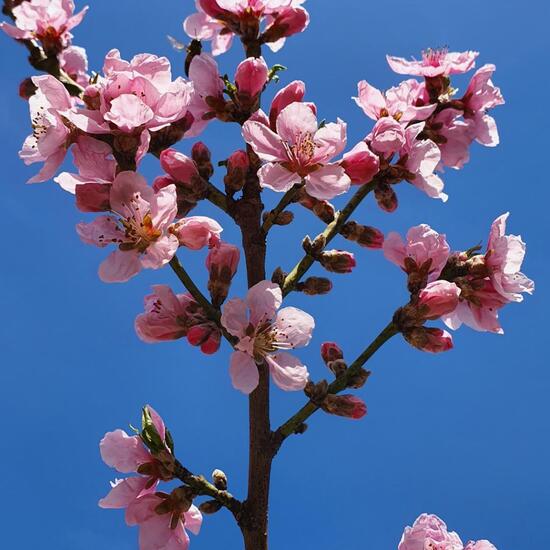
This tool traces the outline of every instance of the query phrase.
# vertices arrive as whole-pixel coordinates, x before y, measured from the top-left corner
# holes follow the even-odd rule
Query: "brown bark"
[[[240,523],[246,550],[268,550],[268,508],[271,466],[274,454],[273,449],[269,410],[269,388],[270,384],[269,373],[266,365],[259,365],[260,378],[258,387],[249,397],[249,462],[248,495],[244,504]],[[259,183],[256,174],[256,167],[252,166],[248,175],[242,198],[231,205],[230,211],[241,230],[246,263],[248,284],[248,288],[265,279],[266,242],[264,233],[261,228],[263,207]]]

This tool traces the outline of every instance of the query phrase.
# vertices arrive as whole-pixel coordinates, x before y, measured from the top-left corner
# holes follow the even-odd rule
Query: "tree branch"
[[[378,181],[375,177],[371,182],[362,185],[342,210],[337,213],[334,219],[318,237],[324,237],[327,245],[339,232],[341,228],[346,222],[365,197],[376,187]],[[301,278],[310,268],[314,264],[315,260],[312,255],[306,254],[298,263],[286,277],[282,288],[283,296],[288,295],[294,288]]]
[[[328,394],[336,394],[347,388],[349,384],[358,373],[363,366],[376,352],[381,346],[398,333],[397,327],[391,321],[371,343],[355,360],[344,373],[329,385]],[[318,410],[320,406],[310,401],[276,430],[273,435],[274,443],[278,451],[283,441],[298,430],[308,418]]]
[[[300,188],[303,187],[303,181],[302,183],[296,184],[284,194],[280,201],[274,209],[269,212],[263,223],[262,228],[263,233],[266,235],[273,225],[278,216],[282,213],[287,206],[293,202]]]

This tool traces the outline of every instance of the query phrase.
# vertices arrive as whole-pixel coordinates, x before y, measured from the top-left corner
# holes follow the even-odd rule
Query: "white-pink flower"
[[[384,94],[364,80],[358,83],[358,97],[353,98],[357,104],[367,116],[375,120],[385,117],[392,117],[401,124],[405,124],[413,120],[420,121],[424,120],[430,116],[436,108],[436,104],[417,106],[417,102],[421,99],[423,103],[428,101],[425,83],[412,79],[401,82],[398,86],[388,89]]]
[[[450,249],[444,234],[439,234],[426,224],[421,225],[410,228],[407,234],[405,243],[398,233],[392,232],[386,237],[383,247],[384,256],[390,261],[399,266],[406,272],[410,273],[419,269],[423,266],[427,266],[428,282],[437,280],[449,257]]]
[[[329,123],[319,128],[317,118],[309,105],[296,102],[290,104],[281,111],[276,120],[276,133],[261,122],[248,120],[243,126],[243,135],[246,142],[250,144],[257,155],[267,163],[257,171],[261,185],[275,191],[284,192],[303,180],[307,192],[314,197],[323,200],[332,198],[347,191],[351,183],[350,178],[338,163],[330,163],[331,159],[342,152],[346,144],[346,124],[340,120],[336,123]]]
[[[139,550],[187,550],[190,543],[187,529],[197,536],[200,530],[202,522],[202,515],[196,506],[192,505],[185,511],[174,504],[173,509],[159,511],[159,505],[165,505],[171,495],[163,493],[145,495],[133,501],[128,508],[126,514],[126,521],[128,525],[139,525]]]
[[[436,49],[428,48],[422,52],[422,60],[413,59],[408,61],[404,58],[392,56],[387,56],[388,63],[393,71],[399,74],[418,76],[423,76],[428,78],[440,76],[448,76],[452,74],[458,74],[467,72],[475,66],[475,60],[480,53],[474,51],[456,52],[448,52],[447,48]]]
[[[73,0],[26,0],[13,8],[12,12],[15,19],[15,26],[4,22],[0,23],[0,28],[13,39],[40,40],[46,52],[59,53],[62,49],[70,44],[72,37],[70,30],[79,24],[88,10],[88,6],[78,13],[74,14],[75,6]]]
[[[38,162],[45,163],[39,173],[28,181],[29,183],[42,182],[51,178],[63,161],[73,138],[73,134],[67,125],[65,119],[68,113],[74,111],[74,102],[63,85],[51,75],[46,75],[32,78],[33,83],[37,88],[36,92],[29,98],[29,104],[33,133],[27,137],[19,154],[20,158],[28,165]]]
[[[212,54],[216,56],[224,53],[230,49],[233,40],[234,34],[226,29],[226,28],[218,19],[211,17],[202,10],[200,0],[196,0],[196,6],[197,12],[187,17],[184,22],[183,27],[187,35],[193,39],[201,41],[210,41]]]
[[[177,212],[176,190],[174,185],[170,185],[155,193],[142,176],[132,171],[118,173],[113,183],[110,192],[110,205],[113,216],[100,216],[90,223],[81,223],[77,225],[77,231],[83,242],[103,248],[111,243],[119,247],[100,264],[99,275],[104,282],[125,282],[144,268],[158,269],[170,261],[175,254],[179,244],[177,237],[168,230]]]
[[[81,86],[86,87],[89,83],[90,77],[87,73],[88,69],[88,62],[86,50],[79,46],[69,46],[60,53],[58,57],[61,69],[62,69],[75,81]]]
[[[430,197],[439,199],[446,203],[448,195],[443,192],[444,184],[440,177],[433,173],[440,161],[441,157],[441,153],[437,145],[432,141],[428,139],[417,139],[424,128],[424,122],[410,125],[405,131],[405,143],[400,151],[400,159],[399,164],[403,165],[413,177],[406,177],[407,181],[425,193]]]
[[[497,218],[492,224],[487,246],[487,251],[485,255],[485,262],[491,273],[490,278],[497,292],[508,301],[521,302],[523,298],[522,293],[532,294],[534,290],[534,282],[528,278],[520,271],[526,252],[526,246],[520,236],[512,235],[506,235],[506,222],[510,213],[505,213]]]
[[[228,301],[224,307],[221,322],[228,332],[239,339],[231,358],[230,373],[234,387],[246,394],[250,393],[258,386],[259,376],[257,363],[265,362],[276,385],[287,391],[300,390],[304,388],[309,376],[306,367],[295,357],[285,351],[308,345],[311,338],[315,320],[308,314],[293,307],[287,307],[279,310],[282,302],[282,293],[279,286],[267,280],[254,285],[249,291],[245,300],[236,298]]]

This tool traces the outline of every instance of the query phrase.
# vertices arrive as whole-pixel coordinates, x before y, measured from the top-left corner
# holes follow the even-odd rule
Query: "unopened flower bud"
[[[342,349],[334,342],[325,342],[321,344],[321,356],[326,365],[330,362],[345,358]]]
[[[25,79],[20,83],[19,88],[19,95],[22,99],[27,100],[34,95],[37,89],[36,85],[33,83],[31,77]]]
[[[337,378],[344,374],[347,370],[348,366],[346,362],[342,359],[336,359],[338,360],[331,361],[327,363],[327,367],[329,368],[336,378]]]
[[[423,318],[428,320],[432,320],[448,314],[455,310],[459,302],[460,290],[456,284],[446,281],[438,280],[428,284],[425,288],[421,290],[418,296],[418,305],[419,311]]]
[[[330,272],[339,273],[341,274],[350,273],[356,265],[356,262],[353,254],[349,252],[340,250],[330,250],[322,253],[316,259],[320,262],[322,266]]]
[[[359,371],[349,378],[348,387],[356,389],[359,389],[363,387],[368,379],[372,371],[368,371],[364,368],[360,368]]]
[[[332,289],[332,283],[329,279],[322,277],[308,277],[305,281],[297,283],[295,289],[298,291],[310,296],[317,295],[323,295],[329,293]]]
[[[452,336],[447,331],[436,328],[420,327],[416,327],[402,333],[409,344],[422,351],[437,353],[447,351],[453,348]]]
[[[384,184],[380,184],[375,188],[374,192],[375,198],[380,208],[385,211],[390,213],[396,210],[398,205],[398,201],[397,196],[394,190],[388,185]]]
[[[198,507],[201,512],[206,515],[210,515],[218,512],[222,508],[222,504],[216,500],[209,500],[200,504]]]
[[[279,212],[279,214],[270,222],[274,225],[285,226],[290,224],[294,219],[294,214],[290,211],[285,211]],[[273,216],[273,212],[264,212],[263,217],[264,222],[269,218]]]
[[[303,206],[311,211],[319,218],[327,224],[332,222],[335,217],[335,208],[327,201],[317,199],[311,196],[302,188],[299,192],[296,200]]]
[[[187,339],[190,345],[195,346],[199,346],[202,352],[206,354],[214,354],[219,348],[221,339],[221,335],[219,330],[214,323],[208,322],[200,323],[190,327],[187,333]]]
[[[327,394],[328,390],[328,381],[324,380],[319,381],[321,382],[315,383],[309,380],[304,389],[304,392],[310,399],[313,403],[320,404],[325,398]]]
[[[236,273],[240,257],[240,250],[235,246],[226,242],[220,241],[217,245],[211,248],[206,260],[206,266],[209,271],[208,289],[212,298],[212,302],[215,307],[219,307],[225,300],[228,294],[232,279]]]
[[[215,469],[212,473],[212,479],[214,484],[217,489],[222,490],[226,490],[227,488],[227,479],[226,475],[223,471],[219,469]]]
[[[321,407],[325,412],[343,417],[354,419],[361,419],[367,412],[367,408],[365,402],[361,399],[353,395],[339,395],[329,394],[326,397]]]
[[[285,272],[283,271],[281,267],[277,267],[274,271],[271,277],[271,281],[276,284],[277,284],[282,287],[284,283],[286,276]]]
[[[165,149],[160,155],[160,163],[164,171],[175,180],[190,185],[193,178],[199,175],[197,166],[194,160],[179,152],[173,149]]]
[[[235,83],[240,94],[244,94],[250,98],[254,98],[261,93],[268,80],[268,74],[269,70],[263,58],[259,58],[249,57],[240,63],[235,74]]]
[[[191,153],[192,153],[192,158],[195,162],[199,173],[204,179],[209,180],[212,175],[214,171],[213,166],[211,160],[211,155],[210,151],[206,145],[202,142],[198,142],[193,145]]]
[[[372,152],[365,142],[361,141],[356,145],[347,153],[343,156],[343,160],[340,164],[350,178],[353,184],[361,184],[368,183],[378,173],[380,166],[380,162],[378,156]]]
[[[308,236],[305,237],[302,242],[302,246],[305,252],[316,258],[320,254],[324,248],[326,244],[326,238],[324,235],[320,234],[312,241],[310,237]]]
[[[227,160],[227,172],[224,178],[225,187],[234,192],[240,191],[246,182],[246,178],[250,165],[248,154],[242,150],[236,150]]]
[[[269,115],[270,125],[272,129],[276,129],[276,121],[280,112],[286,107],[292,103],[297,102],[302,102],[305,94],[305,84],[301,81],[294,81],[289,84],[277,92],[271,104]]]
[[[347,239],[356,242],[361,246],[374,249],[378,249],[382,248],[384,241],[384,234],[379,230],[373,227],[362,225],[354,221],[348,221],[339,232]]]
[[[287,7],[278,11],[273,20],[261,36],[262,42],[266,43],[275,42],[281,39],[303,31],[309,21],[309,15],[304,9],[297,7]]]

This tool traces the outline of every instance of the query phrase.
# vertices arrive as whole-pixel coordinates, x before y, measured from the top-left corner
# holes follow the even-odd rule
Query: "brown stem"
[[[260,377],[258,387],[249,395],[249,461],[248,496],[243,505],[243,512],[240,523],[246,550],[267,550],[268,507],[271,466],[274,454],[271,433],[269,407],[269,390],[270,382],[268,367],[263,363],[258,365]],[[260,185],[256,173],[256,167],[251,167],[243,191],[243,197],[231,205],[230,211],[241,230],[246,263],[248,284],[249,288],[265,279],[265,267],[266,247],[265,236],[261,227],[261,216],[263,208]]]

